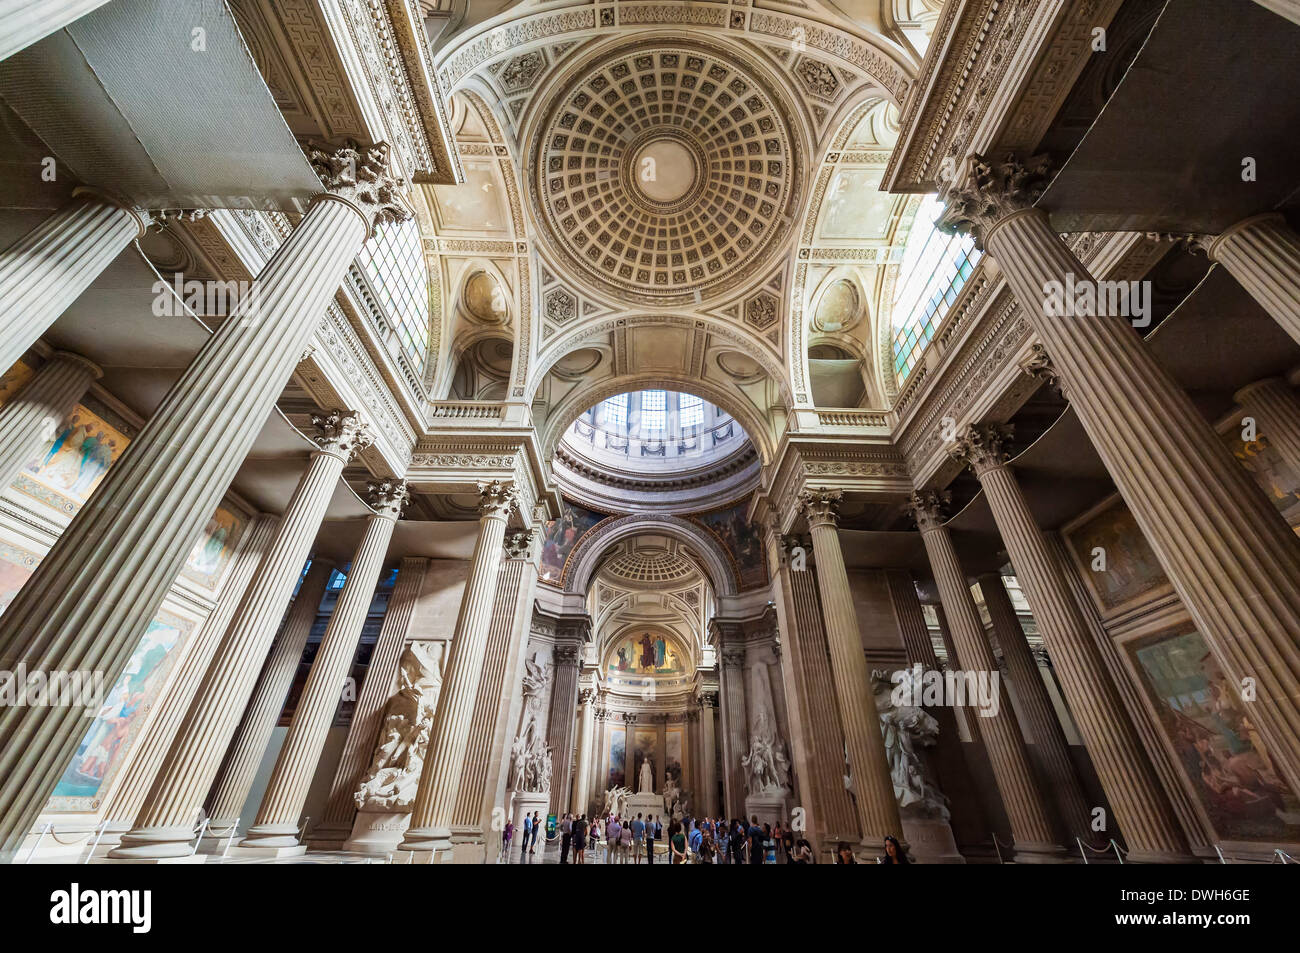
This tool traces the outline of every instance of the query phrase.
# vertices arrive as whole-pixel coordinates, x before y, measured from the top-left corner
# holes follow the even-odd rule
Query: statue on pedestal
[[[765,708],[760,708],[756,717],[752,733],[749,753],[742,756],[742,766],[746,773],[748,793],[752,795],[788,793],[791,785],[789,760],[782,740],[777,733],[771,717]]]
[[[654,793],[653,769],[651,759],[647,758],[642,763],[640,770],[638,784],[638,793]]]
[[[549,793],[551,784],[552,756],[541,728],[541,709],[544,692],[550,678],[550,666],[533,659],[526,659],[523,681],[524,709],[518,734],[511,748],[512,760],[510,786],[514,792]]]
[[[441,683],[440,662],[443,644],[435,642],[412,642],[406,648],[399,662],[399,688],[385,708],[379,741],[368,770],[353,797],[360,811],[406,813],[411,809],[419,782]]]

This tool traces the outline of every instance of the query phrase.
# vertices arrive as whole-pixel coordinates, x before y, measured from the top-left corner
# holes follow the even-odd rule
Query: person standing
[[[580,865],[585,863],[585,857],[587,822],[585,813],[573,822],[573,837],[574,865]]]
[[[796,844],[793,832],[787,825],[783,831],[778,828],[778,837],[786,863],[793,863]]]
[[[731,826],[730,848],[731,852],[731,863],[737,865],[743,863],[743,856],[745,845],[745,828],[739,819],[732,819]]]
[[[606,864],[611,864],[615,862],[621,841],[622,826],[619,821],[617,816],[613,816],[609,821],[606,827]]]
[[[909,864],[910,862],[901,848],[898,840],[893,835],[884,837],[884,846],[885,854],[881,862],[883,864]]]
[[[646,831],[646,826],[642,818],[642,814],[638,813],[631,826],[633,841],[634,864],[639,865],[641,861],[644,846]]]
[[[619,862],[625,864],[627,863],[632,852],[633,833],[630,824],[624,823],[622,827],[620,838],[619,853]]]
[[[506,862],[508,863],[508,859],[514,827],[512,821],[507,821],[503,831],[502,850]]]
[[[534,849],[541,827],[540,817],[538,812],[534,811],[532,818],[532,824],[531,839],[529,845],[529,855],[534,854]]]
[[[764,842],[765,837],[763,829],[758,823],[756,815],[751,815],[750,826],[747,833],[748,838],[749,860],[750,865],[762,864],[764,859]]]
[[[704,833],[698,825],[692,825],[690,831],[688,841],[691,852],[698,856],[701,850],[701,846],[703,842]]]
[[[672,864],[681,864],[687,861],[687,839],[680,824],[674,821],[670,824],[669,833],[669,842]]]
[[[561,847],[560,864],[566,864],[572,838],[572,823],[570,815],[567,811],[562,818],[559,827],[561,838]]]
[[[523,828],[521,836],[521,863],[525,862],[524,859],[528,852],[532,831],[532,817],[525,812],[523,820]]]
[[[857,862],[848,842],[844,841],[840,841],[837,848],[835,864],[856,864]]]
[[[815,861],[811,845],[806,839],[798,839],[794,850],[793,863],[798,864],[811,864]]]

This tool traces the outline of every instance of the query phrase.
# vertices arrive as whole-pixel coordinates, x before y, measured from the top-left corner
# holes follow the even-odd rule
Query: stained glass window
[[[430,319],[428,278],[418,226],[412,218],[404,222],[383,224],[378,227],[375,236],[364,245],[358,257],[372,286],[389,317],[393,331],[386,345],[396,353],[400,350],[414,366],[419,374],[423,375],[428,357],[430,338]]]

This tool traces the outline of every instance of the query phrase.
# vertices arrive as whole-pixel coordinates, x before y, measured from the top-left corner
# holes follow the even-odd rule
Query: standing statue
[[[549,664],[541,663],[534,658],[525,660],[525,673],[523,679],[524,708],[519,731],[511,748],[511,789],[516,792],[549,793],[551,782],[551,753],[542,729],[542,702],[551,672]]]
[[[895,683],[889,672],[877,670],[872,672],[873,690],[896,799],[901,812],[919,817],[937,818],[947,821],[950,815],[946,796],[931,781],[919,748],[934,746],[939,730],[938,722],[920,707],[894,704]],[[912,693],[900,697],[920,698],[922,685],[901,686],[904,692],[910,687]],[[905,680],[919,677],[920,673],[909,671],[896,674]]]
[[[790,788],[790,766],[784,743],[777,733],[771,717],[765,708],[759,708],[752,731],[749,753],[742,756],[742,766],[746,772],[747,790],[751,795],[788,793]]]
[[[647,758],[642,763],[640,770],[638,782],[638,793],[654,793],[653,769],[651,759]]]
[[[411,809],[419,782],[441,683],[440,663],[443,645],[439,642],[412,642],[406,648],[399,662],[398,690],[385,707],[378,744],[368,769],[354,795],[359,811],[405,813]]]

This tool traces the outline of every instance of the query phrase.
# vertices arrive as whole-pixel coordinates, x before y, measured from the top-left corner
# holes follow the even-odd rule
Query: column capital
[[[394,479],[367,483],[367,498],[370,506],[378,516],[394,520],[399,518],[402,510],[410,498],[410,491],[405,481]]]
[[[1050,158],[1044,154],[1021,161],[1014,153],[1008,153],[998,160],[974,152],[967,158],[964,177],[960,172],[944,194],[945,210],[937,223],[941,231],[967,233],[973,236],[978,247],[983,249],[991,232],[1009,216],[1032,208],[1045,189],[1051,177]]]
[[[535,545],[538,535],[536,529],[512,531],[506,534],[503,545],[506,551],[507,558],[519,560],[531,560],[534,556]],[[557,650],[557,659],[559,650],[560,646]]]
[[[718,706],[718,693],[711,691],[701,692],[697,699],[698,705],[701,709],[709,708],[715,710]]]
[[[580,659],[581,655],[580,648],[575,645],[560,644],[555,646],[553,656],[556,666],[569,666],[576,667]]]
[[[1022,372],[1045,383],[1062,398],[1068,401],[1069,396],[1065,389],[1055,364],[1042,343],[1034,343],[1030,349],[1030,354],[1020,362],[1019,366]]]
[[[991,470],[1004,466],[1009,455],[1006,449],[1014,430],[1013,425],[989,423],[969,426],[958,437],[954,445],[949,451],[950,458],[968,465],[978,477]]]
[[[806,518],[810,528],[818,526],[836,526],[838,522],[838,509],[844,493],[840,490],[804,490],[799,494],[798,503],[800,510]]]
[[[513,482],[494,481],[486,483],[478,483],[478,489],[480,496],[479,515],[483,518],[491,518],[508,519],[510,515],[519,505],[519,496],[518,489]]]
[[[310,420],[316,432],[311,436],[321,451],[341,458],[345,463],[351,459],[354,454],[370,446],[373,442],[373,435],[359,415],[353,411],[336,409],[323,414],[312,414]]]
[[[364,148],[350,139],[343,146],[311,146],[308,150],[308,158],[321,180],[325,190],[324,197],[344,202],[356,211],[366,223],[368,236],[374,236],[378,224],[403,222],[412,215],[400,196],[398,180],[392,175],[390,146],[383,142]]]
[[[946,491],[923,490],[912,493],[907,504],[908,509],[917,523],[918,529],[923,533],[942,529],[945,517],[945,510],[951,499],[951,495]]]
[[[596,701],[596,693],[594,689],[586,688],[579,691],[579,701],[580,705],[589,705]]]
[[[746,651],[743,646],[724,646],[721,651],[721,657],[724,667],[729,668],[737,669],[743,666],[746,655]]]

